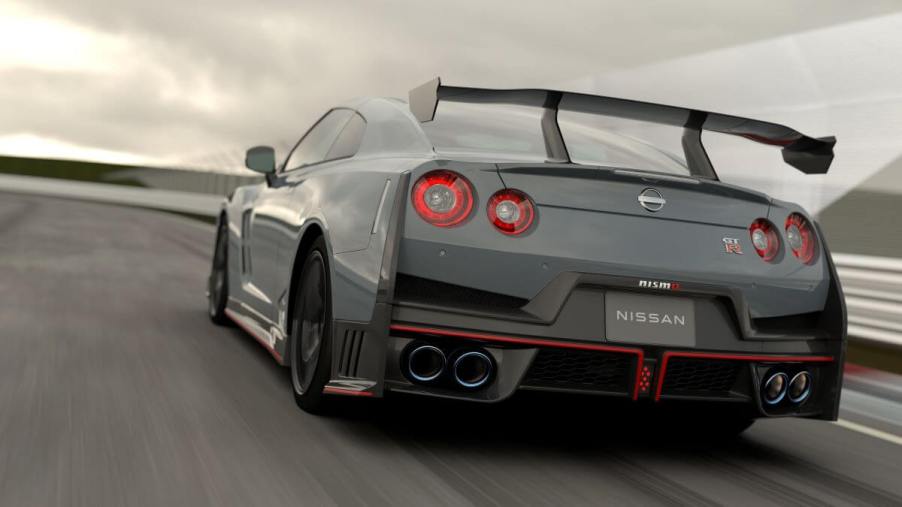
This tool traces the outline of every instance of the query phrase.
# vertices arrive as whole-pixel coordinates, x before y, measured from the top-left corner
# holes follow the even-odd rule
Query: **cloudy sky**
[[[892,13],[902,7],[896,0],[759,0],[755,2],[693,1],[463,1],[382,1],[192,0],[5,0],[0,7],[0,154],[101,160],[131,163],[215,165],[228,164],[248,146],[263,143],[285,145],[298,137],[315,118],[331,105],[361,95],[405,96],[408,89],[439,74],[448,83],[504,87],[553,86],[645,66],[705,52]]]

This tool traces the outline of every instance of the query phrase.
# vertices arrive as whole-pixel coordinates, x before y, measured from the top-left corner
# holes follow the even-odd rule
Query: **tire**
[[[293,304],[290,338],[290,357],[292,388],[296,403],[304,411],[315,414],[327,413],[331,404],[329,398],[323,394],[323,389],[329,380],[331,372],[331,317],[331,290],[328,257],[324,239],[321,237],[315,240],[305,260],[296,286]]]
[[[228,299],[228,230],[226,218],[222,216],[218,226],[210,275],[208,281],[208,311],[210,319],[217,325],[230,325],[231,321],[225,312]]]

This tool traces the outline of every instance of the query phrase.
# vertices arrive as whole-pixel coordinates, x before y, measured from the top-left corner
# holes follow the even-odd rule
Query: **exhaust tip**
[[[774,405],[783,400],[787,393],[788,376],[782,372],[771,374],[765,382],[762,388],[762,393],[763,401],[770,405]]]
[[[806,400],[811,395],[811,374],[807,371],[801,371],[793,376],[789,383],[788,392],[788,397],[791,402],[796,403],[800,403]]]
[[[469,351],[458,356],[454,363],[453,369],[454,377],[458,384],[466,388],[474,389],[483,386],[489,379],[493,370],[493,364],[491,359],[486,353],[478,351]]]
[[[420,345],[412,349],[408,355],[407,362],[407,369],[411,378],[419,382],[430,382],[441,376],[445,369],[447,361],[444,352],[440,349],[431,345]]]

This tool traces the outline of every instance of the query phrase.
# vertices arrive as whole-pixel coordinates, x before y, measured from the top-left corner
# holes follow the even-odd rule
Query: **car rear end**
[[[452,89],[449,100],[464,100],[456,109],[419,107],[413,91],[411,104],[438,155],[412,172],[399,239],[385,378],[386,390],[487,402],[501,401],[520,390],[560,391],[612,396],[665,406],[689,400],[742,406],[751,416],[797,416],[836,419],[845,339],[845,314],[840,287],[821,232],[801,207],[718,181],[697,135],[703,127],[783,147],[785,161],[804,171],[818,171],[832,140],[813,140],[784,127],[729,117],[702,116],[702,123],[693,124],[696,112],[613,99],[579,96],[570,102],[577,116],[562,117],[560,93],[548,92],[539,108],[522,108],[536,90],[502,92],[506,105],[492,110],[491,101],[499,97],[478,89]],[[578,115],[600,104],[619,121],[626,119],[625,131],[614,132],[610,122],[593,123]],[[658,148],[674,138],[657,135],[660,125],[683,132],[675,138],[684,158]]]
[[[766,196],[717,182],[636,171],[562,165],[436,161],[412,173],[411,195],[405,212],[398,259],[386,387],[391,390],[484,401],[499,401],[522,389],[602,394],[655,402],[690,400],[746,403],[760,415],[792,415],[833,418],[836,414],[844,329],[839,288],[821,235],[797,206],[770,201]],[[424,213],[415,205],[430,197],[422,187],[463,187],[456,198],[471,201],[465,215],[443,224],[441,216]],[[496,222],[509,204],[492,198],[495,194],[523,196],[529,201],[521,215],[533,214],[527,227],[514,233]],[[657,205],[643,206],[642,195],[655,195]]]

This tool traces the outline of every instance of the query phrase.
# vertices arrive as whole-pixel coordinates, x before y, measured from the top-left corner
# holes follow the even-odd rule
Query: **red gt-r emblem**
[[[743,254],[741,246],[737,238],[732,238],[724,237],[723,242],[725,249],[726,253],[731,254],[736,254],[741,255]]]

